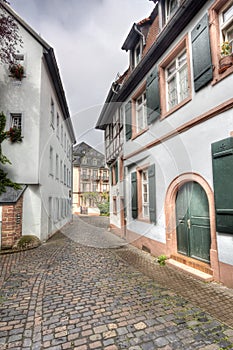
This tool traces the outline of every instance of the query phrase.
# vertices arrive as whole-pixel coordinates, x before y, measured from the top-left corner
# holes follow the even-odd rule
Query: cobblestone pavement
[[[34,350],[40,349],[115,350],[125,349],[130,350],[175,350],[204,349],[202,350],[233,349],[233,331],[231,322],[233,299],[232,291],[214,284],[205,284],[183,275],[166,266],[161,267],[148,255],[129,246],[102,227],[96,227],[77,218],[61,232],[56,234],[45,244],[36,249],[11,255],[0,255],[0,262],[2,280],[0,302],[0,349],[17,349]],[[212,306],[212,310],[205,307],[206,301]],[[215,315],[217,309],[222,311]]]

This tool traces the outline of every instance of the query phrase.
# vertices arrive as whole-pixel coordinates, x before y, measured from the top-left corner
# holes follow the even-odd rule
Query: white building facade
[[[113,123],[113,117],[117,110],[121,113],[124,121],[124,138],[122,155],[123,165],[119,171],[124,172],[121,195],[125,204],[125,212],[120,207],[111,217],[112,224],[130,242],[156,256],[166,254],[172,260],[209,274],[216,280],[233,287],[233,160],[233,96],[231,86],[233,86],[232,44],[233,36],[233,1],[178,1],[155,1],[155,8],[150,17],[133,26],[122,48],[130,53],[130,65],[126,77],[121,81],[115,82],[110,91],[96,127],[106,131],[108,125]],[[229,62],[222,66],[221,48],[224,41],[229,43],[230,51],[225,54]],[[124,220],[120,219],[123,212]],[[126,226],[121,227],[125,220]]]
[[[13,164],[4,167],[10,179],[20,184],[27,185],[23,195],[22,234],[34,234],[42,240],[46,240],[52,234],[59,229],[71,219],[72,158],[72,146],[75,142],[75,137],[61,80],[53,49],[20,18],[11,8],[4,4],[7,12],[16,19],[23,42],[23,47],[19,47],[14,62],[23,66],[24,72],[23,76],[20,80],[12,76],[7,65],[0,65],[0,106],[7,119],[6,129],[16,126],[21,129],[22,142],[13,143],[9,140],[3,143],[3,152]]]

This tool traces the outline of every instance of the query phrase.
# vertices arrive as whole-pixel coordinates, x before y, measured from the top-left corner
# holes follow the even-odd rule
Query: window
[[[231,3],[229,7],[229,4],[228,7],[221,12],[220,19],[221,33],[222,37],[222,41],[228,41],[231,47],[231,52],[233,52],[233,10],[233,3]]]
[[[108,175],[106,170],[104,170],[103,173],[103,180],[106,181],[108,180]]]
[[[161,116],[165,117],[173,112],[191,100],[191,83],[190,62],[190,58],[188,46],[188,36],[185,36],[179,43],[167,56],[161,63],[159,66],[160,74],[160,78],[159,82],[160,86],[160,92],[161,96],[165,96],[165,98],[160,99],[161,107]]]
[[[66,132],[64,135],[64,151],[66,154],[66,145],[67,147],[66,142]]]
[[[92,186],[92,188],[93,192],[97,192],[97,183],[93,183]]]
[[[52,177],[53,175],[53,149],[50,145],[49,161],[49,173]]]
[[[138,168],[136,172],[131,173],[131,211],[133,219],[139,219],[149,221],[155,223],[156,221],[156,199],[155,176],[155,165],[153,164],[149,166],[146,165],[141,168]]]
[[[233,53],[233,0],[229,1],[215,0],[215,1],[209,10],[209,19],[208,23],[215,23],[209,26],[209,34],[211,49],[212,57],[211,55],[212,63],[213,67],[218,67],[218,69],[212,69],[213,77],[212,84],[217,83],[233,72],[233,56],[229,55],[225,57],[221,57],[221,47],[223,42],[229,41],[231,48],[230,48]],[[225,64],[222,64],[224,59],[228,59],[230,61]]]
[[[175,59],[166,69],[166,74],[167,96],[167,109],[169,110],[185,99],[188,95],[188,79],[187,62],[187,58],[186,51],[185,51],[175,58]]]
[[[87,158],[84,156],[82,159],[82,164],[86,165],[87,163]]]
[[[59,158],[57,154],[56,155],[56,178],[58,181],[59,177]]]
[[[113,197],[113,214],[116,215],[117,215],[117,198],[115,197]]]
[[[97,164],[97,159],[95,157],[93,160],[93,165],[96,166]]]
[[[12,114],[10,115],[11,117],[11,127],[13,128],[17,128],[21,130],[22,128],[22,115],[20,114]]]
[[[60,139],[61,142],[62,147],[63,145],[63,125],[61,125],[61,141]]]
[[[57,116],[57,125],[56,134],[58,139],[59,139],[59,135],[60,129],[59,131],[60,125],[60,118],[58,113]]]
[[[54,124],[55,112],[55,108],[53,99],[51,97],[51,101],[50,110],[51,108],[50,112],[51,114],[51,118],[50,122],[52,127],[54,128]]]
[[[177,9],[179,5],[179,0],[167,0],[166,5],[166,15],[167,21],[173,16]]]
[[[66,184],[66,166],[64,163],[64,175],[63,180],[65,186]]]
[[[142,42],[141,39],[135,47],[133,51],[133,58],[132,56],[133,62],[133,67],[135,68],[139,63],[142,57]]]
[[[146,94],[145,91],[142,95],[137,98],[135,102],[136,116],[136,126],[135,124],[136,129],[136,133],[138,133],[146,128],[147,124],[147,117],[146,98]]]
[[[149,201],[148,184],[148,170],[146,169],[141,172],[141,181],[142,203],[142,218],[148,218],[149,216]]]
[[[108,190],[108,185],[107,184],[103,184],[103,192],[107,192]]]
[[[63,162],[64,161],[60,160],[60,181],[62,184],[63,180]]]

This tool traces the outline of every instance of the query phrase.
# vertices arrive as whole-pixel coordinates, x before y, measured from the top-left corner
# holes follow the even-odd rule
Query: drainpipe
[[[136,24],[134,24],[134,28],[137,33],[142,37],[143,41],[143,45],[144,47],[146,43],[145,36],[143,34],[138,28]]]

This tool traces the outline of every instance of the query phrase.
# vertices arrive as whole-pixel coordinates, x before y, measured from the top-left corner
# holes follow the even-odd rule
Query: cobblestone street
[[[13,254],[0,255],[1,262],[0,327],[0,349],[29,350],[45,349],[110,350],[152,350],[157,349],[176,350],[203,349],[201,350],[233,349],[233,324],[232,320],[233,310],[233,291],[213,283],[205,284],[168,267],[161,267],[147,254],[125,244],[125,242],[106,230],[95,218],[91,223],[75,217],[73,223],[66,226],[63,231],[56,234],[46,243],[35,249]]]

